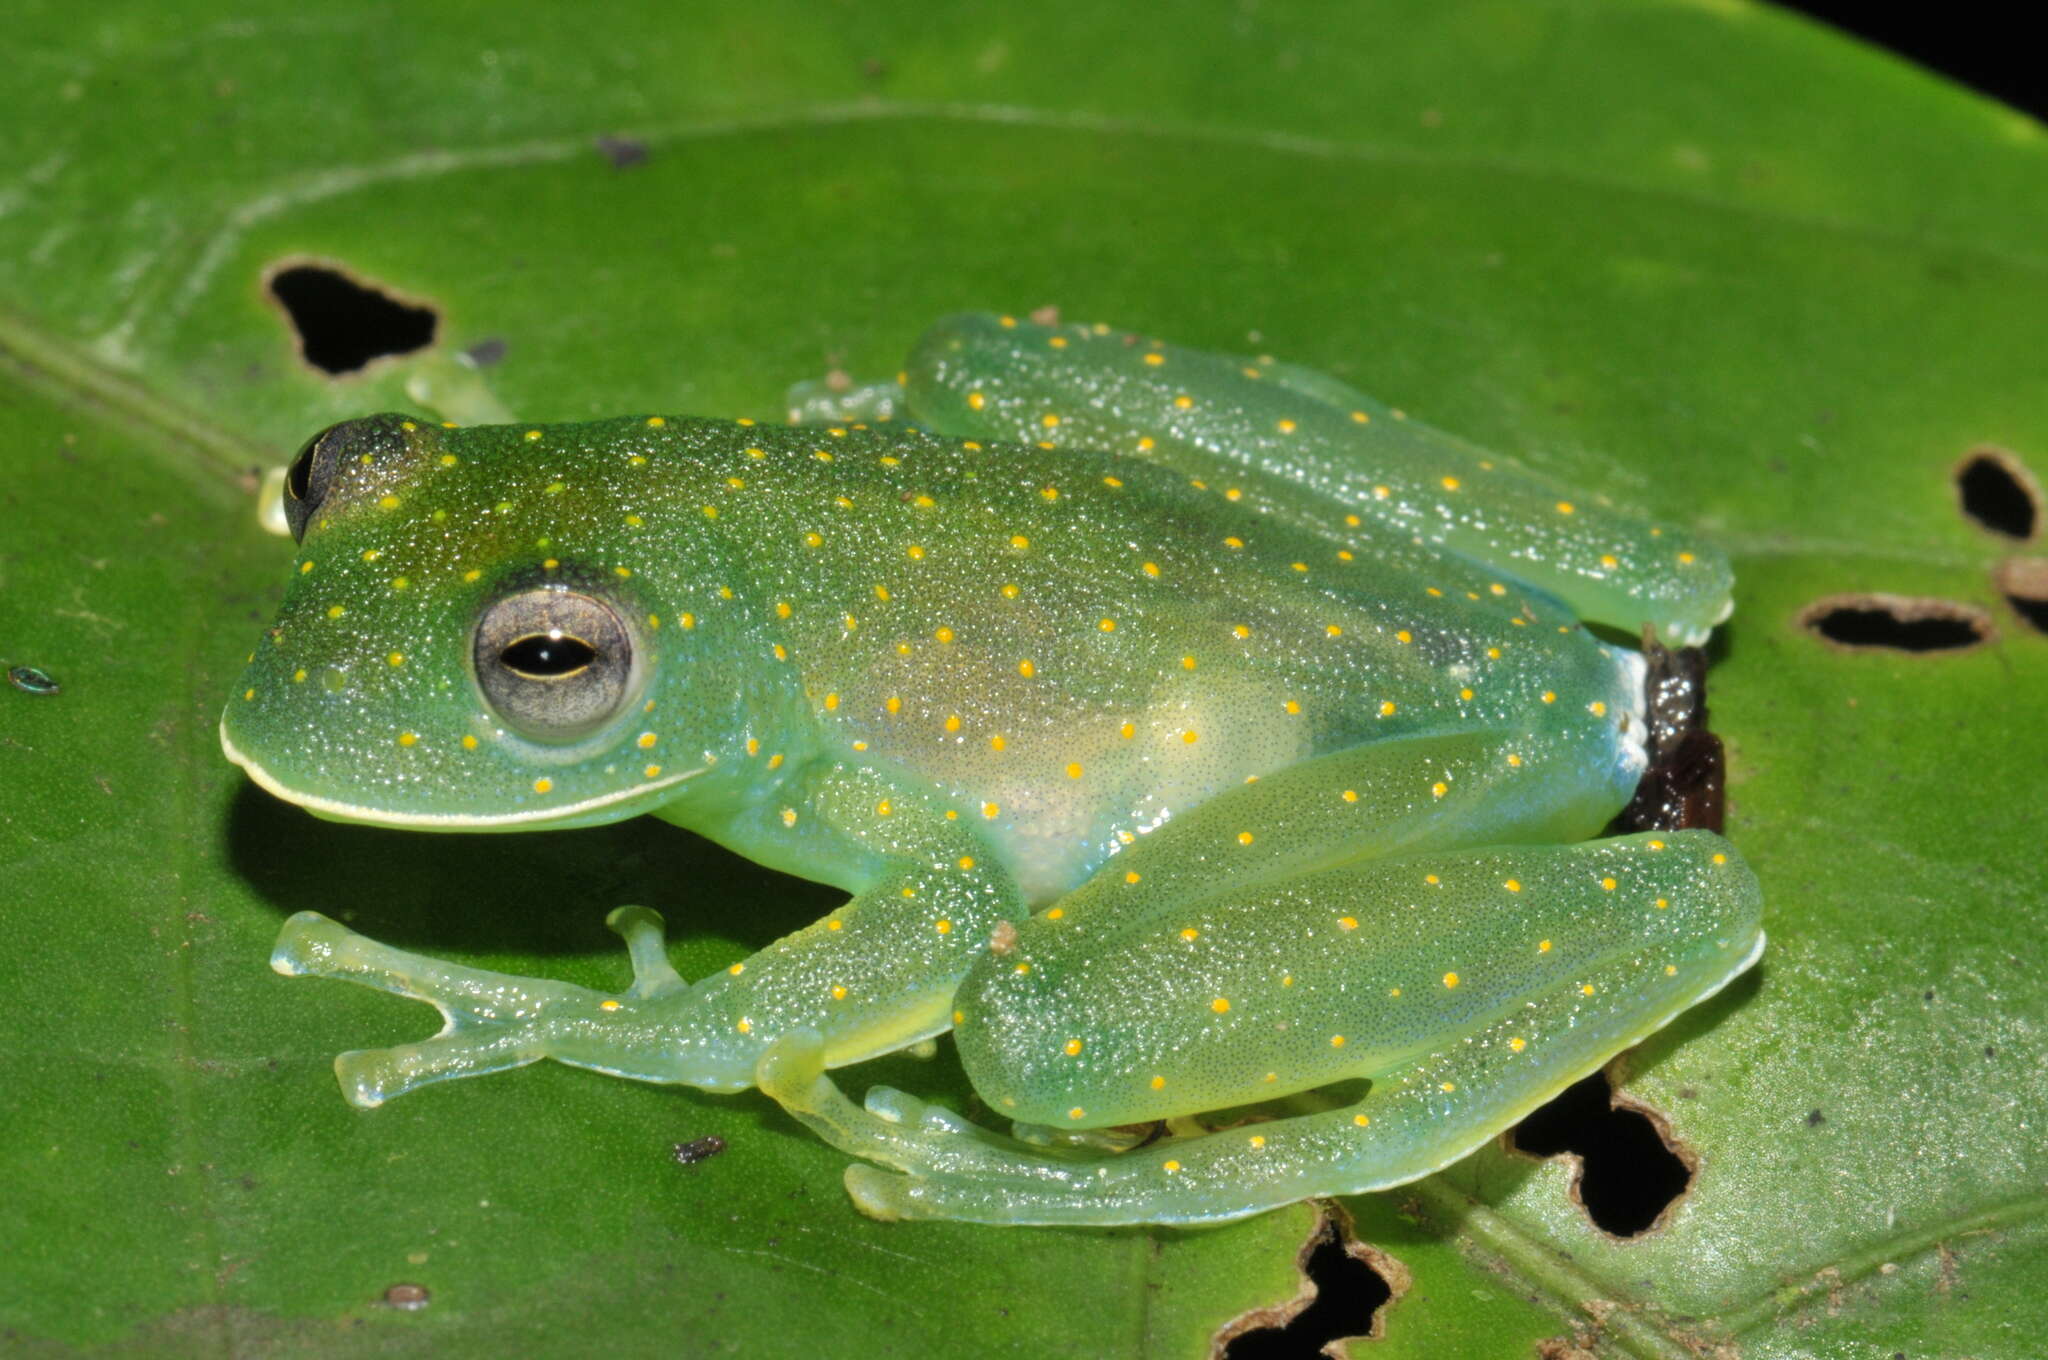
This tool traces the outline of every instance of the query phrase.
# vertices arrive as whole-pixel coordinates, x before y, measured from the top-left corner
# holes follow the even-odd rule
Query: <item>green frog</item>
[[[651,813],[768,866],[845,889],[844,906],[716,975],[687,982],[670,967],[654,912],[615,910],[635,976],[618,994],[464,968],[382,946],[312,912],[287,921],[272,960],[280,973],[341,977],[433,1003],[447,1022],[434,1038],[337,1059],[344,1094],[366,1108],[425,1084],[550,1059],[638,1080],[766,1094],[859,1162],[846,1182],[868,1214],[1017,1223],[1217,1222],[1314,1196],[1391,1187],[1450,1163],[1743,972],[1762,951],[1758,884],[1727,840],[1701,829],[1598,838],[1645,770],[1644,659],[1584,625],[1700,641],[1731,608],[1727,559],[1695,536],[1551,484],[1309,369],[1180,348],[1109,328],[968,315],[935,326],[893,383],[856,393],[819,426],[640,415],[580,424],[459,428],[400,414],[348,421],[313,438],[285,476],[285,512],[299,549],[283,604],[223,713],[223,749],[263,788],[324,818],[436,832],[581,827]],[[850,1101],[829,1071],[947,1034],[1005,1134],[884,1087]],[[1343,1101],[1213,1130],[1182,1118],[1363,1079]],[[1180,1136],[1139,1143],[1162,1120]]]

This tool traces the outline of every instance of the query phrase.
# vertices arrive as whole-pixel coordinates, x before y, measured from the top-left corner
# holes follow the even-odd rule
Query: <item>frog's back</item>
[[[1625,722],[1628,673],[1556,603],[1516,585],[1429,572],[1429,552],[1378,553],[1369,534],[1335,540],[1280,523],[1149,463],[1090,451],[1000,444],[854,426],[771,430],[722,422],[668,421],[647,445],[648,498],[632,501],[651,561],[665,535],[715,532],[733,545],[731,579],[674,579],[668,613],[687,619],[739,607],[759,621],[763,665],[790,668],[829,753],[915,770],[944,799],[1042,871],[1045,893],[1072,883],[1123,841],[1216,792],[1322,752],[1382,739],[1465,728],[1518,726],[1538,694],[1597,695]],[[1606,727],[1577,707],[1570,720]]]

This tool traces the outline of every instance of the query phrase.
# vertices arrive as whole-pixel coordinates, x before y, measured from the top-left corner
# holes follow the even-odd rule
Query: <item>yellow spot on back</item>
[[[1538,947],[1539,953],[1546,953],[1551,952],[1553,946],[1551,940],[1545,939],[1540,941]]]
[[[1219,997],[1213,999],[1210,1004],[1212,1011],[1219,1014],[1226,1013],[1230,1010],[1231,1004],[1227,998]]]
[[[1237,834],[1237,840],[1241,845],[1250,846],[1254,841],[1254,835],[1249,831],[1243,831]]]
[[[551,792],[554,786],[552,780],[543,777],[535,780],[532,786],[535,793],[544,794]]]
[[[1617,885],[1617,880],[1610,876],[1601,878],[1600,885],[1603,890],[1612,891],[1616,889]]]

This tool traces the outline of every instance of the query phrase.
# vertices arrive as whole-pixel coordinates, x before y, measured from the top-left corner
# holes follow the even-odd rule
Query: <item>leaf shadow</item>
[[[279,918],[309,908],[333,917],[383,942],[410,949],[527,956],[624,955],[622,946],[603,921],[615,906],[640,903],[660,911],[669,924],[672,947],[687,955],[755,949],[814,920],[844,898],[836,889],[766,870],[682,829],[645,817],[599,827],[514,834],[426,833],[323,821],[246,784],[233,799],[222,833],[227,864]]]

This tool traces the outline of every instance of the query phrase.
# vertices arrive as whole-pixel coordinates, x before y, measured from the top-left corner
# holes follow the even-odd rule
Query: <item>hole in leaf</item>
[[[272,269],[265,286],[283,309],[297,337],[300,353],[308,364],[331,377],[354,373],[376,359],[415,352],[433,343],[439,318],[433,309],[404,302],[325,264],[296,263]]]
[[[2048,634],[2048,558],[2011,558],[2000,564],[1994,574],[1995,584],[2021,618],[2037,631]]]
[[[2034,536],[2041,519],[2041,491],[2026,468],[2012,453],[1990,445],[1972,450],[1957,467],[1955,476],[1962,512],[1987,530],[2008,538],[2026,540]]]
[[[1605,1072],[1581,1080],[1523,1120],[1509,1135],[1513,1149],[1543,1158],[1568,1153],[1578,1159],[1571,1190],[1596,1227],[1618,1238],[1632,1238],[1652,1228],[1689,1185],[1693,1168],[1674,1148],[1660,1118],[1633,1104],[1617,1102]]]
[[[1835,645],[1853,649],[1883,649],[1916,652],[1952,651],[1975,647],[1996,638],[1996,630],[1989,616],[1979,609],[1946,600],[1875,593],[1825,597],[1809,605],[1800,613],[1799,623]]]
[[[1379,1338],[1383,1333],[1385,1304],[1405,1293],[1410,1282],[1407,1271],[1397,1260],[1353,1238],[1348,1216],[1334,1203],[1318,1202],[1319,1223],[1304,1244],[1296,1265],[1302,1274],[1301,1293],[1285,1304],[1252,1310],[1229,1323],[1217,1334],[1211,1354],[1224,1360],[1311,1360],[1331,1354],[1331,1344],[1347,1338]]]

